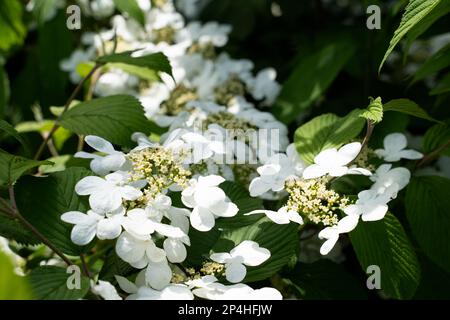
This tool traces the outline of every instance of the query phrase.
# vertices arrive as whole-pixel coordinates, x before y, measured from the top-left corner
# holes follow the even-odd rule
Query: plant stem
[[[59,127],[58,121],[62,116],[68,109],[73,101],[76,97],[86,82],[97,70],[101,65],[100,64],[96,64],[86,77],[82,79],[74,90],[69,98],[66,103],[62,112],[57,119],[49,133],[41,144],[34,158],[36,160],[38,160],[41,156],[46,146],[52,137],[53,135]]]
[[[375,127],[373,123],[369,120],[367,120],[367,127],[366,134],[362,143],[361,151],[366,145],[367,145],[369,140],[371,137],[373,133],[374,127]]]
[[[29,222],[22,216],[17,208],[13,186],[9,186],[9,190],[11,206],[11,216],[17,219],[35,235],[39,239],[46,245],[56,254],[68,265],[73,265],[73,263],[57,248],[43,235]]]
[[[91,276],[91,274],[85,260],[84,254],[80,254],[80,258],[82,267],[83,268],[83,272],[88,278],[92,279]]]
[[[416,168],[424,166],[424,165],[429,163],[439,156],[440,153],[444,150],[450,146],[450,138],[448,141],[437,148],[433,151],[426,155],[420,160],[416,166]]]

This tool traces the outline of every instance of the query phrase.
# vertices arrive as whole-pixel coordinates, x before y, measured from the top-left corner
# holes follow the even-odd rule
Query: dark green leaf
[[[342,299],[367,299],[367,294],[362,284],[358,283],[357,279],[347,272],[343,266],[335,263],[327,259],[323,259],[312,263],[299,263],[292,271],[285,275],[287,277],[287,281],[292,283],[297,293],[299,298],[307,300]]]
[[[442,0],[411,0],[406,7],[399,26],[395,32],[391,40],[388,48],[381,62],[379,68],[379,72],[387,58],[396,46],[405,35],[415,26],[420,22],[427,19],[431,19],[429,15],[432,11]]]
[[[0,214],[0,236],[13,240],[23,245],[35,245],[40,243],[40,241],[27,229],[19,222],[10,218]]]
[[[25,177],[19,180],[16,186],[16,199],[19,210],[23,216],[58,248],[63,252],[69,255],[78,255],[88,249],[88,247],[81,247],[72,243],[70,236],[73,225],[63,222],[60,217],[66,212],[71,211],[77,211],[86,212],[89,206],[74,191],[76,183],[84,177],[92,173],[84,168],[73,167],[61,172],[52,173],[47,177]]]
[[[353,55],[356,49],[355,44],[351,41],[345,40],[341,40],[334,43],[330,43],[319,51],[300,60],[290,76],[284,84],[275,106],[274,112],[278,119],[286,123],[293,121],[300,114],[318,100],[331,84],[345,65]]]
[[[116,253],[114,248],[109,251],[109,252],[106,256],[104,263],[100,272],[99,278],[103,280],[108,281],[113,283],[116,281],[115,276],[116,275],[122,276],[126,277],[132,273],[136,270],[128,263],[119,258]]]
[[[426,60],[426,62],[417,70],[415,74],[412,83],[416,82],[441,70],[449,66],[450,66],[450,44],[445,46],[432,56]]]
[[[24,139],[19,133],[12,125],[5,121],[4,120],[0,120],[0,131],[2,131],[6,133],[8,135],[13,137],[24,147],[27,152],[29,151],[29,147],[27,143]]]
[[[81,278],[80,283],[80,289],[69,289],[68,282],[71,284],[69,277],[73,275],[73,273],[67,273],[67,269],[53,266],[45,266],[33,270],[28,277],[34,298],[38,300],[77,300],[82,298],[86,295],[90,288],[89,278],[80,275]]]
[[[81,103],[64,113],[60,119],[60,124],[65,128],[78,134],[87,135],[96,135],[102,137],[115,144],[127,146],[132,145],[131,136],[134,132],[143,132],[148,133],[158,131],[157,127],[145,118],[143,107],[137,99],[131,96],[123,95],[117,95],[96,99],[86,102]]]
[[[27,173],[30,170],[43,164],[52,164],[48,161],[40,161],[32,160],[22,157],[10,154],[0,149],[0,185],[10,185],[12,184],[23,175]]]
[[[364,272],[372,265],[379,266],[381,273],[381,290],[390,297],[397,299],[410,299],[414,294],[418,286],[420,279],[420,268],[415,253],[407,236],[402,226],[395,216],[389,213],[382,220],[373,222],[360,222],[355,230],[350,233],[351,242]]]
[[[383,108],[385,112],[390,111],[400,112],[406,114],[427,120],[437,122],[441,122],[431,117],[425,110],[424,110],[414,102],[408,99],[395,99],[383,104]]]
[[[172,69],[169,61],[167,57],[162,53],[156,53],[138,57],[132,57],[133,51],[125,52],[103,56],[99,57],[96,62],[104,64],[111,63],[117,64],[118,63],[143,68],[154,71],[159,71],[164,72],[172,76]]]
[[[428,130],[424,136],[423,141],[423,151],[427,154],[432,152],[436,150],[443,145],[450,141],[450,127],[445,124],[436,124]],[[450,156],[450,146],[441,151],[441,154]]]
[[[296,250],[299,240],[297,235],[298,225],[293,223],[285,225],[279,225],[264,217],[259,220],[255,223],[251,225],[235,229],[228,229],[223,231],[219,239],[212,249],[215,252],[228,252],[244,240],[251,240],[257,242],[262,247],[268,249],[271,253],[271,257],[264,263],[256,267],[247,267],[247,274],[244,282],[252,282],[267,279],[278,271],[289,262]]]
[[[408,186],[405,200],[407,217],[414,235],[424,252],[432,261],[445,270],[450,271],[450,215],[448,214],[450,206],[450,180],[444,177],[432,176],[425,176],[421,177],[415,177]]]

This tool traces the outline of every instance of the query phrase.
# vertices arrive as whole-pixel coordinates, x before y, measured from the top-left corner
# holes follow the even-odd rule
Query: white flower
[[[243,284],[236,284],[227,286],[217,282],[217,278],[213,276],[205,276],[201,278],[188,281],[186,283],[192,290],[193,294],[200,298],[212,300],[281,300],[282,296],[280,292],[273,288],[266,287],[259,289],[254,289],[247,285]]]
[[[395,196],[398,189],[398,185],[392,185],[387,192],[381,194],[371,189],[362,191],[358,193],[358,199],[355,203],[348,206],[343,210],[349,217],[345,217],[350,221],[353,221],[355,228],[357,223],[360,215],[363,221],[375,221],[383,219],[387,212],[388,208],[387,203]]]
[[[104,213],[111,212],[119,208],[122,204],[122,200],[135,200],[141,196],[142,196],[142,192],[134,186],[128,184],[129,176],[126,172],[117,172],[106,175],[104,179],[96,176],[89,176],[84,178],[77,183],[75,187],[76,193],[80,195],[89,195],[89,202],[93,211],[100,213]],[[138,187],[143,187],[145,184],[141,182],[138,184],[134,184]]]
[[[121,289],[126,292],[130,294],[125,300],[193,300],[193,295],[190,289],[186,285],[180,284],[172,284],[165,287],[160,290],[155,290],[146,286],[144,278],[143,273],[139,273],[136,279],[136,283],[133,283],[127,279],[123,277],[119,276],[115,276],[118,283]]]
[[[265,99],[264,102],[266,105],[270,105],[274,102],[280,91],[280,85],[275,81],[276,77],[276,71],[272,68],[268,68],[258,72],[257,76],[253,79],[247,82],[247,84],[252,94],[255,99],[260,100]]]
[[[87,144],[97,151],[107,154],[102,156],[81,151],[82,152],[78,152],[73,156],[80,158],[93,159],[90,164],[90,167],[93,172],[100,175],[105,175],[113,171],[124,170],[127,164],[127,160],[124,154],[120,151],[116,151],[111,143],[100,137],[90,135],[85,137],[85,140]]]
[[[327,227],[320,231],[318,235],[319,239],[327,239],[322,245],[319,252],[323,255],[327,255],[333,248],[339,239],[339,235],[343,233],[347,233],[354,229],[355,225],[356,227],[353,217],[345,217],[338,222],[336,226]]]
[[[221,263],[225,263],[225,269],[226,279],[230,282],[237,283],[243,280],[246,275],[246,266],[258,266],[270,258],[270,251],[259,246],[259,244],[253,241],[246,240],[242,242],[228,253],[215,253],[210,256],[212,260]]]
[[[92,289],[93,293],[98,295],[102,297],[103,299],[108,300],[122,300],[122,299],[117,292],[116,288],[110,283],[106,281],[99,280],[97,285],[92,286]]]
[[[158,248],[150,236],[138,238],[127,232],[123,232],[117,241],[116,246],[116,253],[121,259],[129,263],[134,267],[140,269],[147,267],[145,274],[146,283],[155,289],[159,290],[165,287],[170,283],[172,276],[172,272],[166,258],[165,250]]]
[[[102,74],[97,81],[95,89],[95,93],[100,96],[108,96],[120,94],[127,94],[134,95],[135,91],[134,88],[139,82],[137,78],[119,69],[114,69],[110,71]]]
[[[375,182],[372,186],[371,189],[381,194],[388,192],[385,190],[393,190],[389,188],[395,184],[399,188],[395,191],[400,191],[409,183],[411,175],[410,171],[407,169],[402,167],[392,168],[392,164],[384,164],[379,167],[376,171],[370,178],[371,180]]]
[[[394,162],[398,161],[403,158],[404,159],[416,160],[422,158],[423,154],[417,151],[410,149],[405,149],[407,146],[407,140],[405,136],[401,133],[393,133],[388,135],[384,139],[384,149],[380,149],[374,150],[378,157],[382,158],[386,161],[390,162]]]
[[[209,231],[215,226],[215,217],[231,217],[236,215],[239,209],[235,204],[230,201],[223,190],[217,186],[225,180],[225,179],[219,176],[213,175],[203,177],[199,177],[198,180],[192,178],[189,182],[190,186],[182,191],[182,200],[183,204],[190,208],[194,208],[190,216],[191,225],[196,229],[200,231]]]
[[[350,168],[346,166],[357,157],[361,149],[361,143],[355,142],[343,146],[338,150],[335,148],[328,149],[321,152],[314,158],[314,163],[306,168],[303,173],[303,179],[310,179],[317,178],[327,174],[333,177],[339,177],[348,174],[356,174],[371,175],[370,171],[362,168]]]
[[[65,59],[60,62],[60,67],[62,71],[70,72],[70,79],[73,83],[77,83],[81,81],[81,77],[77,70],[77,66],[82,63],[86,63],[90,61],[94,55],[94,51],[90,50],[84,51],[86,50],[77,49],[72,53],[70,57]]]
[[[271,220],[275,223],[278,224],[287,224],[291,222],[294,222],[299,224],[303,224],[303,220],[302,218],[297,212],[293,211],[289,211],[288,212],[287,207],[281,207],[278,211],[264,210],[255,210],[245,214],[244,215],[260,214],[264,214]]]
[[[202,25],[199,21],[194,21],[189,23],[184,29],[180,30],[177,36],[177,42],[183,42],[185,41],[189,43],[209,44],[210,43],[217,47],[223,46],[227,43],[228,39],[228,35],[232,28],[228,25],[221,25],[216,22],[208,22]]]
[[[250,195],[254,197],[259,196],[270,190],[277,192],[283,190],[286,179],[292,176],[300,176],[304,168],[304,164],[300,159],[295,149],[295,144],[290,144],[287,149],[286,154],[276,154],[269,158],[267,162],[262,166],[258,167],[257,170],[261,177],[254,178],[251,182],[249,187]]]
[[[62,221],[75,225],[72,230],[71,235],[71,240],[78,245],[85,245],[91,242],[96,235],[100,240],[109,239],[113,239],[118,238],[122,230],[121,226],[125,212],[125,210],[121,205],[118,209],[107,214],[103,214],[90,210],[86,214],[76,211],[66,212],[61,217]]]
[[[112,0],[78,0],[78,2],[83,8],[83,12],[87,12],[93,16],[98,19],[104,18],[110,16],[114,13],[115,8],[114,1]]]

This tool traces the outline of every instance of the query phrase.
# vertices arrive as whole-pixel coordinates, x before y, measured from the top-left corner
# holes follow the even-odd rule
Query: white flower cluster
[[[290,180],[303,181],[324,177],[331,179],[351,174],[367,175],[373,183],[370,189],[359,192],[358,199],[353,203],[339,208],[345,213],[345,217],[325,228],[318,235],[320,239],[326,239],[320,250],[321,255],[327,255],[338,241],[340,234],[347,233],[353,230],[357,226],[360,216],[362,221],[375,221],[383,219],[388,210],[387,203],[396,197],[398,192],[404,188],[409,182],[411,174],[408,169],[401,167],[393,168],[391,163],[381,164],[374,173],[364,168],[360,168],[353,164],[361,152],[361,143],[355,142],[343,146],[338,150],[334,148],[323,150],[314,159],[314,163],[308,166],[299,158],[294,146],[290,145],[285,154],[278,154],[270,158],[267,163],[257,169],[260,176],[252,180],[250,187],[250,195],[264,197],[268,190],[279,193],[285,190]],[[384,140],[384,148],[375,150],[374,153],[380,158],[388,162],[395,162],[401,159],[408,159],[413,160],[422,158],[422,154],[414,150],[407,149],[407,139],[402,133],[394,133],[386,136]],[[303,220],[298,214],[303,212],[292,211],[288,206],[283,206],[276,212],[268,210],[256,210],[247,214],[254,214],[263,213],[275,223],[282,224],[292,221],[302,224]],[[321,201],[319,192],[311,193],[315,190],[307,190]],[[329,209],[321,207],[321,212]],[[312,200],[305,197],[306,201]],[[330,197],[328,193],[325,199]]]
[[[111,18],[112,27],[97,34],[85,33],[82,38],[84,47],[75,51],[71,57],[61,63],[61,68],[71,73],[72,81],[79,82],[78,66],[112,50],[120,52],[133,50],[136,56],[162,51],[170,60],[173,70],[173,79],[167,75],[161,75],[162,82],[143,80],[117,67],[102,69],[94,91],[99,97],[122,93],[133,95],[141,101],[148,118],[167,130],[157,143],[142,133],[135,133],[132,138],[138,146],[127,153],[115,150],[112,144],[100,137],[86,136],[85,141],[96,153],[79,152],[74,156],[91,159],[90,168],[97,175],[85,177],[77,183],[75,190],[78,195],[88,197],[90,208],[87,212],[67,212],[62,215],[62,220],[73,225],[71,240],[78,245],[86,245],[95,239],[115,241],[115,251],[120,258],[140,271],[135,282],[116,275],[117,281],[122,291],[128,294],[127,299],[191,299],[195,297],[210,299],[282,299],[280,292],[272,288],[254,289],[240,282],[245,279],[248,267],[258,266],[271,258],[271,252],[254,241],[244,240],[229,252],[213,253],[209,258],[208,272],[191,274],[181,265],[187,258],[190,241],[189,232],[191,228],[207,233],[215,227],[216,219],[233,217],[240,211],[219,185],[226,180],[235,180],[248,187],[251,196],[266,199],[278,199],[289,194],[289,201],[277,211],[257,210],[246,214],[264,214],[276,224],[313,222],[325,225],[318,238],[327,239],[319,251],[324,255],[328,254],[342,234],[354,230],[359,220],[372,221],[382,219],[388,210],[387,204],[410,180],[408,169],[382,163],[374,173],[368,164],[357,160],[363,152],[361,143],[357,142],[320,152],[309,167],[302,161],[293,144],[289,144],[287,127],[275,119],[271,113],[259,110],[274,103],[280,89],[273,69],[264,69],[255,74],[251,60],[234,60],[219,49],[227,44],[230,27],[216,23],[186,22],[170,0],[160,0],[147,7],[140,4],[146,16],[146,26],[141,26],[135,21],[120,15]],[[361,191],[353,202],[326,187],[331,180],[349,174],[366,175],[374,182],[369,190]],[[406,138],[399,133],[386,136],[383,149],[373,151],[377,156],[388,162],[422,157],[417,151],[405,150]],[[106,299],[122,299],[114,286],[104,281],[97,281],[92,290]],[[173,206],[171,195],[179,193],[184,208]],[[340,219],[337,212],[342,212],[346,215]]]

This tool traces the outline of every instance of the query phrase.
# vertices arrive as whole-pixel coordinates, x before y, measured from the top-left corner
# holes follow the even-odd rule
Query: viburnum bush
[[[0,154],[0,275],[0,299],[188,299],[363,299],[369,296],[397,299],[448,297],[450,278],[450,202],[450,130],[448,126],[450,95],[450,71],[449,2],[444,0],[374,1],[381,12],[381,29],[369,27],[367,6],[358,1],[297,1],[165,0],[37,0],[25,1],[13,0],[0,2],[0,108],[2,139]],[[79,28],[69,29],[79,19]]]

